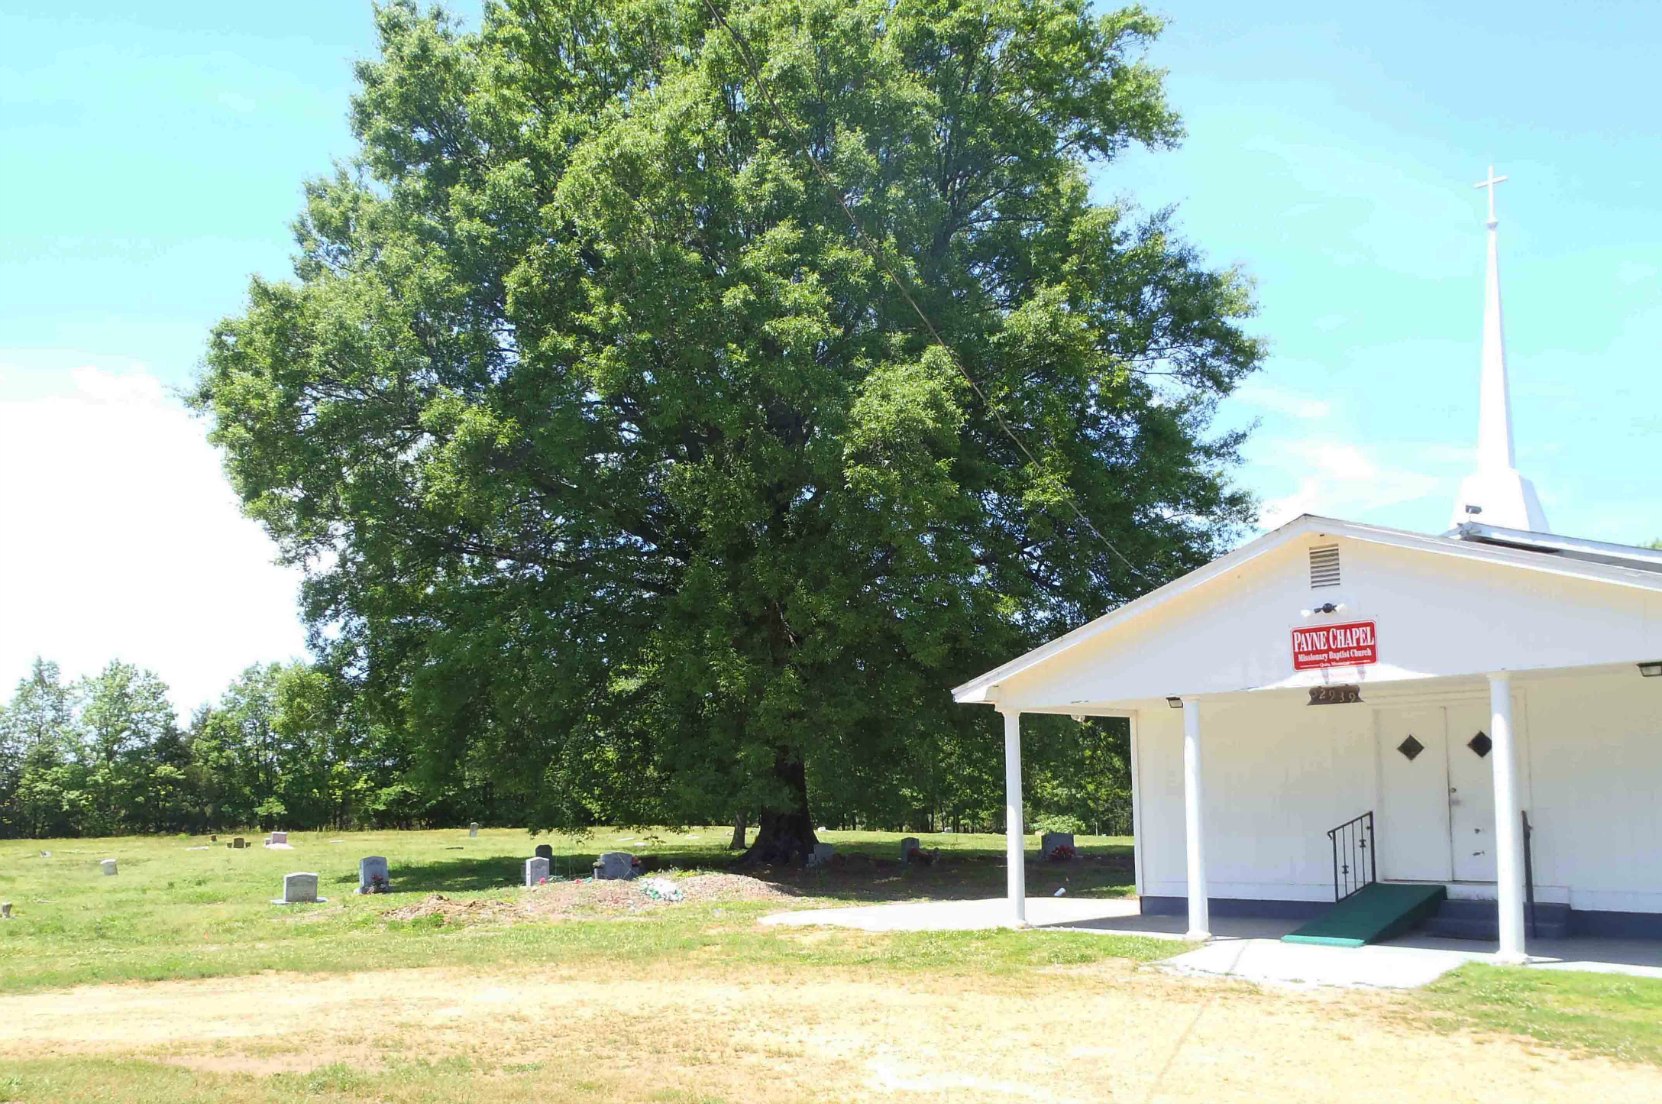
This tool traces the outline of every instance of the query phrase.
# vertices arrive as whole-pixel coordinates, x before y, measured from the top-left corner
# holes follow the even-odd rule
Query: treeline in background
[[[354,689],[335,674],[303,662],[250,666],[213,702],[180,722],[163,679],[150,671],[116,660],[95,675],[66,682],[56,664],[39,658],[0,710],[0,836],[33,838],[260,829],[418,828],[466,824],[529,825],[536,819],[534,796],[505,794],[453,767],[434,773],[411,735],[386,718],[367,716]],[[1024,770],[1029,829],[1127,834],[1131,831],[1127,730],[1122,720],[1024,719]],[[870,793],[858,807],[838,808],[836,779],[814,788],[816,818],[826,827],[924,831],[1002,831],[1002,743],[995,739],[955,740],[949,727],[939,742],[874,775],[894,788],[878,806],[915,810],[879,824],[869,820]],[[581,811],[591,825],[641,821],[651,808],[609,809],[600,787]],[[753,811],[711,805],[697,821],[722,824],[753,816]]]

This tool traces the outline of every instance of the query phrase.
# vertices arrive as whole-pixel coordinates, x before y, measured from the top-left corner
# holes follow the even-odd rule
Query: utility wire
[[[855,235],[916,315],[935,344],[939,346],[979,399],[998,427],[1026,459],[1037,468],[1042,465],[1008,423],[915,299],[907,283],[888,261],[880,244],[869,236],[843,194],[820,161],[806,146],[799,143],[797,152],[808,162],[844,213]],[[797,143],[796,128],[789,123],[757,66],[748,44],[711,0],[701,0],[709,14],[731,40],[776,124]],[[1066,500],[1077,520],[1135,576],[1150,585],[1158,584],[1131,561],[1093,523],[1070,494]]]

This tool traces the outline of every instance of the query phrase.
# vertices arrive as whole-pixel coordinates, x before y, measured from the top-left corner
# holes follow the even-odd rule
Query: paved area
[[[1465,963],[1490,960],[1494,944],[1412,935],[1380,944],[1354,948],[1282,943],[1279,938],[1299,925],[1292,920],[1214,917],[1212,941],[1160,963],[1165,970],[1195,976],[1231,977],[1266,985],[1407,988],[1422,986]],[[1008,926],[1010,912],[1004,898],[976,900],[919,902],[795,911],[765,916],[762,924],[789,926],[835,926],[875,932],[982,930]],[[1183,916],[1142,916],[1136,900],[1065,898],[1031,898],[1026,908],[1030,927],[1181,939],[1186,924]],[[1531,941],[1528,968],[1580,970],[1662,978],[1662,941],[1581,938]]]

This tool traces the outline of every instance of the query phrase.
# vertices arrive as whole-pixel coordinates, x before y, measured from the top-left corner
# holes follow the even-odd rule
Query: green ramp
[[[1326,913],[1283,938],[1284,942],[1351,947],[1358,947],[1402,934],[1437,911],[1447,892],[1443,885],[1384,883],[1375,882],[1340,902]]]

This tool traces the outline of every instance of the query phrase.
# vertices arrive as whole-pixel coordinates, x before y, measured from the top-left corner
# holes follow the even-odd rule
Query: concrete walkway
[[[1229,977],[1267,985],[1408,988],[1419,987],[1466,963],[1489,961],[1495,948],[1488,943],[1411,935],[1381,944],[1352,948],[1282,943],[1279,938],[1299,925],[1294,921],[1214,917],[1214,939],[1158,964],[1165,970],[1192,976]],[[794,911],[763,916],[761,924],[777,926],[834,926],[874,932],[985,930],[1008,926],[1009,906],[1003,898],[977,900],[920,902]],[[1032,898],[1027,903],[1028,924],[1034,928],[1181,939],[1186,923],[1182,916],[1142,916],[1137,900],[1065,898]],[[1531,941],[1528,968],[1580,970],[1662,978],[1662,941],[1579,938]]]

